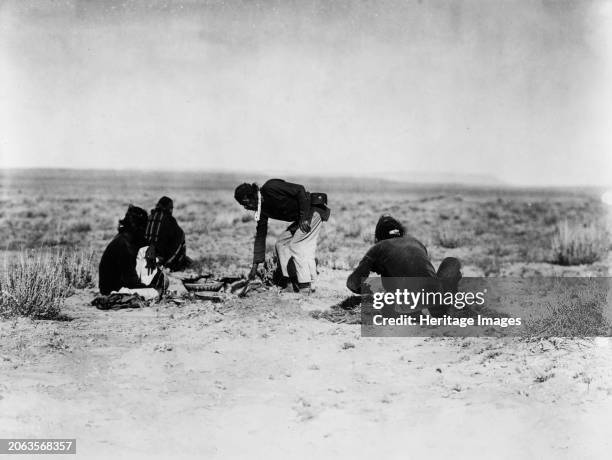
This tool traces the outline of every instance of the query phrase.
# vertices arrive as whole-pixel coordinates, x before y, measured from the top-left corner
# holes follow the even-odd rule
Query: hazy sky
[[[492,175],[516,184],[612,184],[612,1],[491,1],[487,0],[333,1],[201,1],[113,0],[63,1],[0,1],[0,146],[2,167],[159,168],[327,174],[381,174],[387,172],[410,179],[410,171]]]

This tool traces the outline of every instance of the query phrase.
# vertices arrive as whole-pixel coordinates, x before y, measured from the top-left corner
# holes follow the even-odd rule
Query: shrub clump
[[[361,236],[363,229],[363,228],[360,222],[355,220],[351,220],[353,221],[348,222],[346,226],[344,228],[344,234],[345,238],[357,238]]]
[[[91,248],[62,253],[60,260],[67,285],[72,288],[79,289],[90,288],[94,286],[94,280],[96,268],[94,258],[95,254]]]
[[[86,233],[91,231],[92,227],[90,223],[88,222],[77,222],[69,227],[69,231],[71,232],[80,233]]]
[[[460,247],[463,243],[463,237],[457,229],[447,225],[440,225],[440,227],[437,231],[436,236],[436,241],[441,247],[450,249]]]
[[[557,231],[552,240],[552,253],[551,262],[561,265],[571,265],[590,264],[602,259],[607,254],[609,247],[609,239],[608,234],[603,226],[595,224],[570,224],[566,221],[559,225]]]
[[[73,251],[67,251],[23,250],[15,257],[5,259],[0,278],[0,316],[5,317],[23,316],[35,319],[54,319],[59,317],[65,299],[75,290],[94,286],[95,266],[93,249],[83,249]]]
[[[564,293],[553,303],[549,301],[546,305],[546,313],[540,317],[527,319],[525,326],[526,336],[553,337],[581,337],[610,336],[611,326],[604,313],[604,305],[606,305],[606,290],[592,286],[591,288],[582,290],[578,293]]]
[[[0,316],[8,317],[17,316],[29,317],[35,319],[53,319],[58,317],[67,294],[68,285],[60,255],[42,252],[22,251],[18,256],[10,261],[6,260],[0,280]]]

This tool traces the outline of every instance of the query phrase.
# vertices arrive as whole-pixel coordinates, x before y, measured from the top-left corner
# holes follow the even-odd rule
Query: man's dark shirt
[[[137,245],[133,243],[131,235],[120,231],[115,237],[107,246],[102,256],[99,267],[99,287],[101,294],[107,295],[112,291],[119,290],[121,287],[134,288],[146,287],[141,283],[136,271],[136,259],[138,251]]]
[[[370,272],[374,272],[384,277],[411,277],[436,278],[436,273],[431,263],[425,246],[415,238],[409,235],[402,237],[391,238],[380,242],[371,247],[347,281],[347,286],[352,292],[361,293],[361,281],[369,276]]]
[[[260,263],[264,261],[265,257],[265,246],[267,231],[268,218],[290,222],[299,222],[304,220],[310,218],[310,201],[305,189],[302,185],[292,183],[279,179],[270,179],[260,189],[262,200],[260,217],[257,227],[254,245],[254,254],[253,263]]]

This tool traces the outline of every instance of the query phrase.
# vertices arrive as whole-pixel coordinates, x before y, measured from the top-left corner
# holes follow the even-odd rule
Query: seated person
[[[140,279],[136,271],[136,259],[139,248],[145,244],[145,230],[147,223],[147,213],[144,209],[130,205],[124,218],[119,221],[118,233],[108,245],[103,254],[99,266],[99,290],[102,295],[107,295],[124,287],[133,289],[147,287]]]
[[[159,265],[167,268],[173,271],[181,270],[187,267],[191,261],[186,255],[185,235],[183,231],[172,214],[173,210],[173,200],[163,195],[158,202],[155,209],[151,210],[145,234],[146,243],[149,247],[146,254],[147,264],[147,268],[153,270]]]
[[[368,277],[371,271],[377,273],[383,277],[383,287],[388,291],[392,291],[402,286],[394,286],[394,280],[384,279],[389,277],[400,278],[430,278],[434,283],[424,283],[423,287],[438,286],[445,292],[456,292],[458,283],[461,278],[461,265],[458,259],[450,257],[443,259],[437,272],[435,271],[425,247],[422,243],[412,236],[407,234],[403,225],[391,216],[383,215],[378,221],[375,231],[375,245],[370,248],[351,275],[347,278],[347,287],[354,293],[361,294],[362,281]]]

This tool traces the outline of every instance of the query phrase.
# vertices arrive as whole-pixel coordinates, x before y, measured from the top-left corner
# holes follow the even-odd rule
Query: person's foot
[[[284,288],[279,291],[282,293],[292,293],[309,294],[315,292],[315,290],[312,286],[310,282],[304,283],[299,283],[295,282],[290,284]]]
[[[280,265],[278,265],[272,274],[271,280],[272,284],[282,289],[286,288],[290,281],[289,277],[283,275]]]
[[[281,276],[281,277],[276,279],[274,283],[277,286],[282,289],[287,289],[287,288],[290,284],[290,280],[288,277]]]
[[[442,283],[442,288],[444,292],[457,292],[459,282],[462,278],[461,263],[457,258],[452,257],[448,257],[443,260],[438,269],[437,273],[438,277]]]
[[[298,288],[297,292],[304,294],[310,294],[314,292],[316,292],[315,291],[310,282],[306,282],[308,283],[298,283]]]

